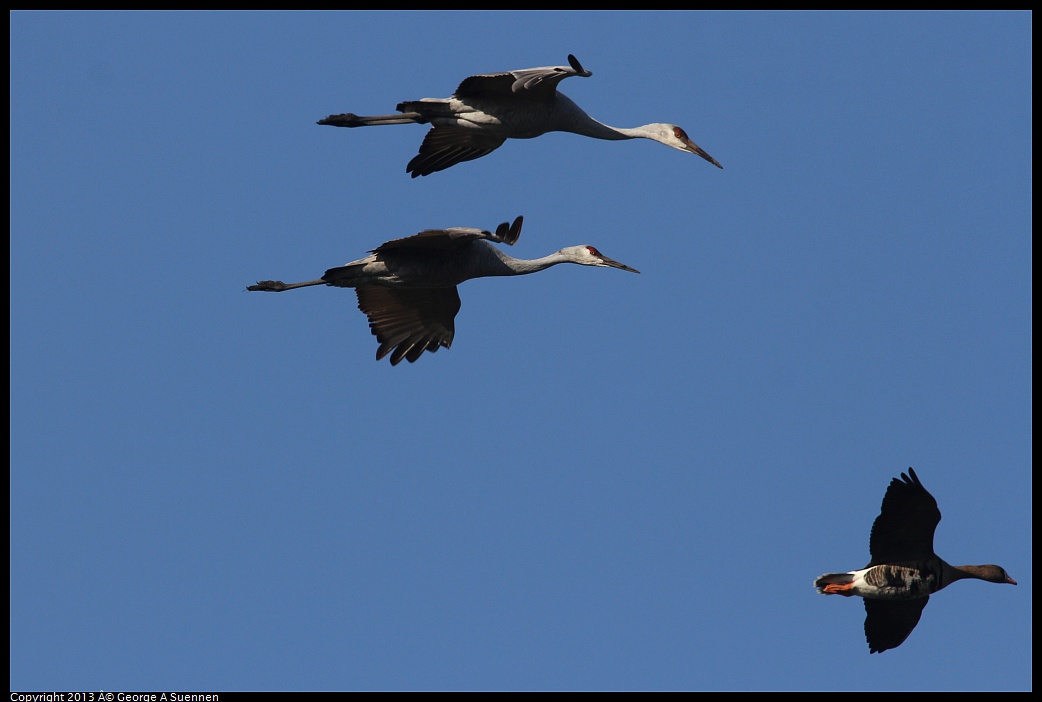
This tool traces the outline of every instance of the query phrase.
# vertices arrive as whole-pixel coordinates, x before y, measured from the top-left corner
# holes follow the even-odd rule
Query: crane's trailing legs
[[[319,279],[317,280],[288,284],[281,281],[273,281],[269,280],[263,281],[259,281],[254,285],[248,287],[247,291],[260,291],[281,292],[287,290],[309,286],[322,285],[328,285],[327,281]]]
[[[331,115],[317,122],[320,125],[324,125],[350,128],[364,126],[403,124],[417,123],[422,124],[428,121],[419,112],[407,112],[400,114],[369,116],[361,116],[351,113],[346,113],[335,115]]]

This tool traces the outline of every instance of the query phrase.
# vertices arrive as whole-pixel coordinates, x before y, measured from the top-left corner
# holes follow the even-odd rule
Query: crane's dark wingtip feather
[[[575,56],[569,53],[568,58],[569,65],[580,75],[584,77],[589,77],[593,74],[591,72],[583,68],[583,67]]]
[[[514,245],[517,241],[519,237],[524,217],[519,215],[513,222],[506,221],[499,224],[496,229],[494,236],[497,241],[508,245]]]
[[[509,242],[512,246],[518,240],[523,224],[523,216],[519,215],[514,221],[509,230],[510,238]]]

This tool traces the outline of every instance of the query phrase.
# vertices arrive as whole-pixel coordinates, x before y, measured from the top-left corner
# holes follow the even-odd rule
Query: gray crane
[[[424,139],[417,155],[407,164],[407,171],[414,178],[446,169],[461,162],[481,158],[501,146],[507,138],[528,139],[553,131],[569,132],[589,137],[607,140],[646,138],[686,152],[696,154],[718,167],[723,166],[691,140],[683,129],[673,124],[654,123],[632,128],[616,128],[595,120],[557,89],[558,83],[570,76],[590,77],[592,73],[584,68],[573,55],[568,55],[569,66],[550,66],[471,76],[465,79],[450,98],[427,98],[399,103],[396,108],[400,114],[363,116],[347,113],[329,116],[319,121],[320,125],[348,127],[417,123],[433,125]]]
[[[531,260],[515,259],[491,243],[515,244],[519,237],[524,217],[518,216],[512,224],[503,221],[494,232],[464,227],[426,230],[412,236],[386,242],[371,251],[369,256],[326,271],[320,279],[296,283],[267,280],[248,287],[249,291],[279,292],[302,287],[322,285],[355,288],[359,309],[368,317],[370,329],[380,343],[375,357],[378,361],[390,353],[390,363],[396,366],[403,358],[413,363],[426,351],[436,352],[442,346],[449,348],[454,336],[454,319],[462,304],[455,286],[466,280],[480,277],[520,275],[537,272],[561,263],[614,268],[639,273],[634,269],[605,256],[592,246],[584,245],[567,247],[547,256]]]

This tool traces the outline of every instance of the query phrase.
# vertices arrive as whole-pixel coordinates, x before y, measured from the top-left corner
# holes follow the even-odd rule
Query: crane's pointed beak
[[[704,150],[692,141],[684,134],[682,132],[676,136],[678,136],[684,145],[682,149],[691,153],[696,154],[719,168],[723,168],[724,167]]]
[[[611,267],[640,274],[640,271],[602,255],[602,264],[608,267]]]
[[[701,157],[722,170],[723,166],[699,146],[691,142],[688,149],[693,153]]]

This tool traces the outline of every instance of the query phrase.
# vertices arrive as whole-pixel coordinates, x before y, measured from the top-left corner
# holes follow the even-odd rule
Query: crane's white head
[[[583,265],[602,267],[610,267],[632,272],[637,273],[640,272],[633,268],[614,260],[604,255],[594,247],[589,245],[581,245],[568,247],[562,249],[557,253],[570,262]]]
[[[683,129],[673,124],[657,123],[637,128],[644,132],[643,136],[657,141],[673,148],[698,155],[719,168],[724,167],[705,151],[691,140]]]

